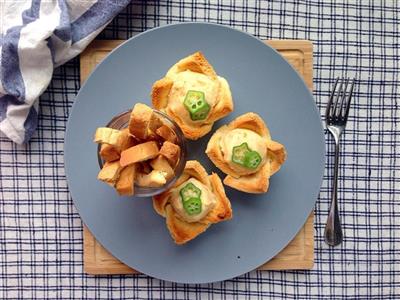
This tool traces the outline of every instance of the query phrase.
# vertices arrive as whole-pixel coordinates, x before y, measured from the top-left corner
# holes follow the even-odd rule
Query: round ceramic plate
[[[101,244],[120,260],[129,266],[145,274],[164,280],[186,283],[203,283],[224,280],[249,272],[266,262],[279,252],[295,235],[303,225],[315,203],[320,187],[324,164],[324,142],[320,118],[312,96],[300,77],[278,53],[259,40],[247,34],[224,26],[200,23],[183,23],[150,30],[132,38],[113,51],[95,70],[80,90],[69,117],[65,142],[65,164],[70,193],[83,221]],[[235,106],[234,112],[214,125],[213,131],[238,116],[249,111],[258,113],[266,122],[274,139],[284,144],[288,153],[288,159],[279,172],[272,177],[268,193],[260,195],[242,193],[226,187],[227,194],[232,203],[233,219],[212,226],[205,232],[189,243],[179,246],[174,243],[165,225],[165,219],[154,212],[150,198],[119,197],[113,189],[96,179],[99,169],[93,136],[97,127],[103,126],[115,115],[130,108],[137,102],[150,104],[149,96],[153,82],[163,77],[168,69],[180,59],[198,50],[202,51],[218,74],[226,78],[230,84]],[[224,178],[203,152],[212,133],[197,141],[188,143],[189,159],[198,159],[209,172],[214,171]]]

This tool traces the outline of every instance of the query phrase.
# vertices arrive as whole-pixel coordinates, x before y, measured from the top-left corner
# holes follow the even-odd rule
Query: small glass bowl
[[[183,171],[186,164],[186,156],[187,152],[186,145],[186,141],[183,133],[177,124],[169,117],[165,114],[157,110],[153,110],[159,117],[162,122],[173,130],[177,137],[177,145],[180,146],[181,151],[179,160],[174,170],[175,174],[166,184],[160,187],[145,187],[135,184],[134,191],[134,196],[141,197],[147,197],[156,195],[161,193],[165,191],[171,187],[181,175]],[[114,117],[106,126],[110,128],[121,130],[128,127],[131,111],[132,110],[128,110],[121,113]],[[97,150],[98,161],[101,169],[104,162],[100,156],[100,150],[101,144],[99,144]]]

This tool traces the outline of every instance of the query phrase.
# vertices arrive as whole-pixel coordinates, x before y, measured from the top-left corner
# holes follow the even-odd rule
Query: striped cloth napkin
[[[46,89],[51,79],[54,68],[61,65],[80,53],[112,19],[116,15],[131,1],[127,0],[102,0],[94,1],[58,0],[45,1],[37,0],[22,0],[18,1],[0,1],[0,125],[0,131],[13,141],[19,144],[28,142],[37,126],[39,102],[39,97]]]

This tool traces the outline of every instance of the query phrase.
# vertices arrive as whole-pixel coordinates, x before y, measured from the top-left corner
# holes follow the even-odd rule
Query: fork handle
[[[338,204],[337,198],[338,176],[339,154],[339,148],[340,144],[338,138],[335,142],[335,149],[334,170],[333,187],[331,203],[330,204],[329,214],[327,220],[325,228],[325,239],[326,243],[332,246],[339,245],[343,239],[343,235],[339,217]]]

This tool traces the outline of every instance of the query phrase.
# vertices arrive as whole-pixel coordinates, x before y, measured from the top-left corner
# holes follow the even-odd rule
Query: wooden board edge
[[[306,84],[310,91],[313,91],[313,43],[308,40],[265,40],[264,42],[279,52],[279,50],[290,50],[290,49],[302,51],[304,56],[304,70],[306,73],[302,76],[300,76]]]
[[[121,274],[139,274],[139,272],[133,269],[122,263],[117,265],[103,264],[99,264],[96,260],[95,243],[100,243],[94,239],[94,235],[90,231],[84,223],[83,226],[83,246],[84,244],[83,253],[83,268],[85,273],[91,275],[105,275],[110,274],[114,275]]]
[[[89,265],[84,265],[83,269],[85,274],[96,276],[105,275],[138,275],[142,273],[140,273],[130,268],[125,265],[118,265],[114,266],[97,264],[91,264]]]
[[[89,76],[94,68],[92,61],[92,55],[96,52],[100,50],[107,51],[111,51],[113,50],[124,42],[124,40],[93,40],[80,55],[80,73],[81,79],[80,81],[82,85]],[[89,64],[90,68],[87,67]]]
[[[308,40],[285,39],[280,39],[278,40],[272,39],[270,40],[264,40],[265,44],[266,43],[272,47],[277,50],[286,49],[300,49],[308,52],[312,52],[313,48],[313,44],[312,41]]]
[[[263,271],[286,270],[308,270],[313,268],[314,264],[314,215],[314,211],[313,209],[306,221],[302,227],[305,231],[305,235],[309,237],[305,242],[305,251],[304,255],[300,260],[296,261],[290,260],[286,261],[280,258],[275,259],[273,258],[261,266],[256,269]],[[287,245],[289,245],[292,239]],[[283,249],[279,253],[285,250]]]

